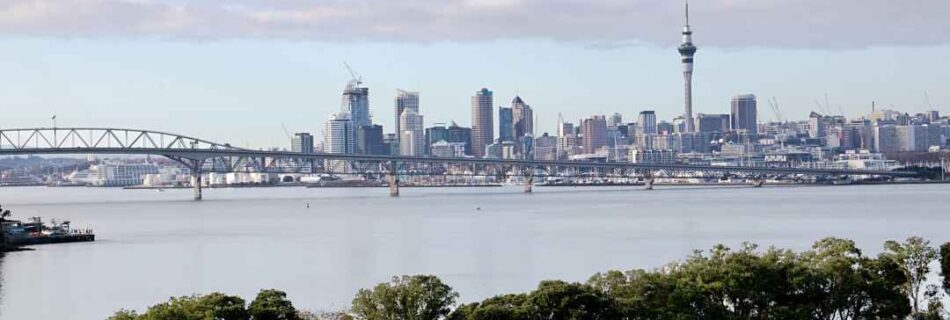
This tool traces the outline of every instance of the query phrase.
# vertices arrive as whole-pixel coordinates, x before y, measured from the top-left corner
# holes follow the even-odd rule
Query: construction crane
[[[362,77],[356,74],[348,63],[344,61],[344,64],[346,68],[350,74],[352,79],[350,82],[356,86],[358,86],[362,84]]]
[[[288,139],[289,140],[293,140],[293,138],[289,131],[288,130],[284,123],[281,123],[281,125]]]
[[[927,93],[925,90],[924,94],[924,98],[928,109],[933,110],[934,108],[929,97],[928,91]]]
[[[779,105],[776,98],[774,96],[769,100],[768,101],[774,114],[775,114],[776,118],[779,123],[784,123],[783,117],[779,108]]]

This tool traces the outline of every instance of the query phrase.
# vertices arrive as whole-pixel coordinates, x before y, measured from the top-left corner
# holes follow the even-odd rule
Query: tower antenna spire
[[[688,0],[686,0],[685,3],[685,9],[686,21],[686,25],[689,26],[689,5]]]

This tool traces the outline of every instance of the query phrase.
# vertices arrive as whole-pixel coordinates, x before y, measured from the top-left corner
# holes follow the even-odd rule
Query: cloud
[[[0,0],[0,34],[21,36],[82,37],[154,37],[176,39],[210,39],[251,38],[329,41],[460,42],[539,38],[584,43],[593,48],[612,48],[635,44],[671,45],[678,41],[678,33],[684,20],[682,2],[673,0],[237,0],[229,1],[207,0]],[[695,0],[691,5],[692,22],[699,46],[744,47],[849,48],[871,46],[938,45],[950,43],[950,20],[944,16],[950,9],[949,0]]]

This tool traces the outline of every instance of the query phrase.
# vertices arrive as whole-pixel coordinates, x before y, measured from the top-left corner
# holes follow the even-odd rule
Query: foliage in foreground
[[[737,251],[719,245],[707,252],[696,252],[685,260],[654,270],[609,271],[596,274],[585,283],[572,283],[561,281],[544,281],[532,292],[496,296],[483,301],[455,306],[459,295],[435,276],[402,276],[357,293],[348,312],[318,315],[296,311],[282,291],[264,290],[246,307],[242,298],[216,293],[210,295],[175,298],[152,307],[142,314],[121,310],[110,319],[217,319],[230,320],[299,319],[434,320],[438,319],[467,320],[601,319],[605,320],[702,319],[946,319],[942,298],[950,293],[950,242],[934,249],[924,238],[912,237],[903,242],[887,241],[881,254],[867,256],[849,240],[829,238],[816,242],[810,250],[799,253],[772,248],[762,251],[749,243]],[[931,265],[939,259],[942,285],[927,285]]]

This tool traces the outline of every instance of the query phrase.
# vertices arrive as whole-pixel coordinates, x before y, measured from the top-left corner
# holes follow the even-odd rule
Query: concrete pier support
[[[644,189],[647,190],[653,190],[654,186],[655,178],[650,177],[646,177],[644,181]]]
[[[399,180],[397,176],[391,173],[388,177],[388,183],[391,197],[399,197],[400,190],[399,189]]]
[[[763,187],[764,183],[764,179],[758,178],[754,178],[756,179],[752,179],[752,186],[755,187]]]
[[[194,200],[198,201],[202,200],[202,176],[200,172],[197,173],[193,172],[192,175],[192,184],[194,192]]]
[[[398,167],[398,163],[395,161],[390,161],[388,171],[389,171],[388,178],[388,183],[390,191],[390,197],[399,197],[399,190]]]
[[[533,192],[533,188],[534,180],[532,176],[526,176],[524,182],[524,192],[527,193],[531,193]]]

